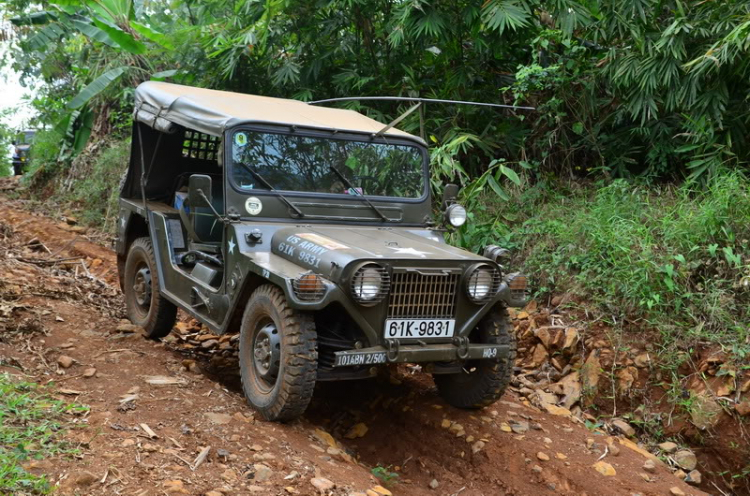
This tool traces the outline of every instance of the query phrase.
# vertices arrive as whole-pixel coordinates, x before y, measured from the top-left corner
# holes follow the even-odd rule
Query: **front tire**
[[[506,358],[493,360],[489,359],[470,361],[465,362],[462,373],[445,375],[437,374],[433,376],[436,385],[440,395],[446,402],[455,407],[465,409],[479,409],[490,405],[499,399],[504,393],[510,382],[516,355],[516,342],[515,337],[510,331],[508,312],[506,308],[498,306],[492,309],[480,322],[473,332],[471,341],[486,344],[497,344],[510,346],[510,351]]]
[[[124,268],[123,289],[125,297],[127,316],[132,323],[143,328],[147,337],[153,339],[165,337],[170,333],[176,320],[177,307],[166,299],[159,291],[159,282],[156,262],[152,244],[148,237],[143,237],[135,240],[130,246]]]
[[[240,337],[240,365],[243,390],[249,404],[261,413],[265,419],[272,421],[287,421],[295,419],[302,415],[310,402],[317,377],[317,336],[311,315],[296,311],[288,306],[284,293],[276,286],[268,284],[260,287],[253,292],[243,315]]]

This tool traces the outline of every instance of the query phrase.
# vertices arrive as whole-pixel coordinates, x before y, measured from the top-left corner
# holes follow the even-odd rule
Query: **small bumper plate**
[[[488,359],[501,359],[507,357],[510,347],[503,345],[479,344],[470,344],[464,351],[452,344],[433,344],[424,346],[418,345],[408,345],[400,346],[389,353],[384,347],[378,346],[356,350],[351,350],[336,352],[335,357],[334,367],[377,365],[387,363],[410,363],[444,361]]]

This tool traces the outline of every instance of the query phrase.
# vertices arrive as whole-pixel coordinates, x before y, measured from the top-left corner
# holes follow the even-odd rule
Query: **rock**
[[[587,392],[592,394],[597,390],[602,368],[599,358],[599,354],[598,351],[592,351],[580,370],[581,374],[583,385]]]
[[[621,369],[616,373],[617,383],[617,389],[620,394],[626,394],[632,387],[638,375],[638,372],[636,368],[631,366]]]
[[[721,405],[706,393],[700,393],[698,394],[691,394],[693,401],[693,406],[690,410],[691,421],[699,429],[704,430],[715,426],[719,421],[723,413]]]
[[[580,338],[579,331],[574,328],[566,328],[564,333],[564,337],[562,347],[563,350],[571,350],[575,348],[579,342]]]
[[[581,387],[580,376],[578,372],[570,373],[558,382],[550,386],[550,390],[559,395],[563,395],[562,402],[562,406],[568,409],[572,408],[579,400],[581,396]]]
[[[750,415],[750,399],[746,398],[740,402],[735,404],[735,409],[739,415],[743,416]]]
[[[529,369],[530,368],[534,369],[539,367],[547,361],[549,355],[547,350],[543,344],[538,344],[535,348],[530,360],[526,365]]]
[[[135,441],[132,439],[126,439],[122,441],[121,446],[121,447],[125,448],[134,446],[135,445]]]
[[[201,348],[207,350],[212,348],[218,345],[218,340],[212,339],[210,340],[204,341],[200,344]]]
[[[664,452],[669,454],[673,453],[678,449],[678,445],[676,443],[670,442],[665,442],[658,444],[659,449]]]
[[[628,423],[621,419],[617,419],[612,422],[612,426],[614,427],[628,437],[633,437],[636,433],[635,429]]]
[[[670,490],[670,494],[674,496],[685,496],[685,494],[682,490],[677,487],[671,487]]]
[[[259,463],[255,463],[253,467],[255,471],[255,475],[254,480],[257,482],[263,482],[269,479],[273,476],[273,470],[266,465]]]
[[[205,416],[211,423],[219,425],[224,425],[230,423],[232,419],[232,416],[228,414],[222,413],[209,412],[204,414]]]
[[[675,453],[674,457],[674,461],[684,470],[691,471],[695,469],[697,465],[697,459],[695,455],[692,451],[686,450],[682,450]]]
[[[554,415],[567,417],[569,418],[573,415],[569,409],[555,405],[547,405],[545,408],[547,412]]]
[[[83,374],[82,374],[84,378],[90,378],[95,376],[97,372],[97,369],[92,367],[93,368],[88,368],[84,370]]]
[[[686,479],[687,475],[683,470],[679,470],[678,468],[678,470],[674,472],[675,477],[676,477],[681,480],[682,480]]]
[[[117,326],[115,330],[118,332],[129,333],[135,333],[138,329],[139,327],[130,323],[122,323]]]
[[[544,461],[548,461],[550,460],[550,456],[543,452],[538,452],[537,455],[536,455],[539,460]]]
[[[432,489],[437,489],[439,486],[439,482],[435,479],[434,479],[429,483],[429,487]]]
[[[213,490],[206,492],[204,496],[225,496],[225,493],[217,490]]]
[[[72,358],[66,355],[62,355],[58,358],[57,362],[59,366],[65,369],[66,369],[70,368],[74,363],[76,361]]]
[[[543,442],[546,444],[552,444],[553,441],[550,438],[546,437],[543,440]]]
[[[372,487],[370,490],[374,492],[376,495],[387,496],[393,496],[391,491],[379,485]]]
[[[358,423],[351,427],[344,437],[348,439],[352,439],[361,438],[365,436],[368,431],[367,425],[363,423]]]
[[[611,455],[617,457],[615,456],[619,456],[621,452],[619,446],[613,442],[612,442],[608,444],[608,449]]]
[[[147,443],[142,446],[143,451],[148,452],[155,452],[159,450],[158,446],[155,445],[150,443]]]
[[[529,399],[533,405],[541,409],[546,409],[546,405],[556,405],[558,401],[556,394],[548,393],[540,389],[536,389],[530,396]]]
[[[587,438],[586,443],[586,447],[591,450],[595,443],[594,439],[590,438]]]
[[[451,426],[451,421],[447,419],[443,419],[441,423],[441,427],[447,429]]]
[[[90,472],[86,471],[83,471],[75,477],[76,485],[83,487],[89,486],[98,480],[98,477]]]
[[[183,481],[179,480],[168,480],[163,483],[164,492],[168,494],[190,494],[184,487]]]
[[[656,471],[656,463],[651,459],[647,460],[646,460],[643,466],[643,470],[650,473],[655,473]]]
[[[645,352],[636,356],[633,360],[636,367],[641,368],[646,368],[651,364],[651,359],[649,353]]]
[[[695,485],[700,485],[702,482],[702,474],[697,470],[693,470],[688,473],[686,479],[685,477],[685,482]]]
[[[513,432],[513,431],[510,425],[506,422],[502,422],[500,426],[500,428],[503,432],[507,432],[508,433]]]
[[[474,443],[471,448],[472,449],[472,453],[475,454],[482,450],[486,443],[480,440]]]
[[[534,465],[532,468],[532,470],[533,472],[538,474],[542,472],[544,470],[538,465]]]
[[[331,481],[325,478],[317,477],[310,480],[310,483],[318,490],[319,494],[326,494],[331,491],[335,488],[335,484]]]
[[[616,476],[616,471],[613,466],[608,463],[602,461],[598,461],[592,466],[596,471],[605,476]]]
[[[549,326],[545,326],[534,330],[534,334],[545,347],[548,350],[553,350],[561,347],[565,337],[563,328]]]
[[[236,472],[232,469],[227,469],[221,474],[221,478],[225,480],[227,482],[232,482],[236,480],[237,476]]]
[[[458,437],[464,436],[465,435],[465,431],[464,427],[460,424],[458,423],[454,423],[450,426],[449,431],[453,433]]]
[[[522,421],[517,421],[519,422],[514,422],[511,426],[512,431],[517,434],[524,434],[529,430],[529,426],[528,422]]]

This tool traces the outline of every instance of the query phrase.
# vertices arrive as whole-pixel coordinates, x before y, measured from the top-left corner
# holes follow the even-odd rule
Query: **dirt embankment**
[[[0,324],[0,372],[24,375],[27,380],[53,384],[60,397],[90,405],[90,412],[67,437],[81,447],[81,456],[28,462],[28,470],[48,475],[61,494],[207,494],[335,494],[455,495],[470,496],[506,494],[668,495],[705,493],[677,479],[669,468],[624,436],[605,431],[603,426],[586,426],[563,407],[552,408],[530,399],[521,382],[498,403],[476,413],[453,409],[439,400],[430,378],[413,367],[403,367],[374,382],[321,384],[305,419],[287,425],[268,423],[255,416],[242,397],[236,378],[236,350],[231,336],[213,337],[187,318],[178,323],[172,335],[160,342],[148,341],[123,320],[113,252],[88,240],[74,225],[24,212],[19,205],[0,197]]]

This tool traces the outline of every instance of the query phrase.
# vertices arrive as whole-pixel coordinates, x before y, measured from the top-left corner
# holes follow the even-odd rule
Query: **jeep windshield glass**
[[[425,183],[422,152],[418,147],[409,145],[365,142],[328,138],[278,134],[249,131],[238,131],[233,134],[232,145],[232,158],[235,164],[242,164],[251,168],[277,190],[288,192],[328,193],[355,196],[361,195],[406,198],[421,198],[425,190]],[[269,189],[244,167],[232,167],[232,174],[235,184],[244,190]],[[342,181],[334,169],[344,175],[348,181]]]

